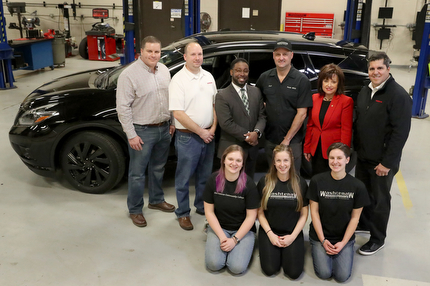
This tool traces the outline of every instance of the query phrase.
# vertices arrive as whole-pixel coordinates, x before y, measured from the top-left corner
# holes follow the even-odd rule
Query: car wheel
[[[97,194],[108,191],[117,185],[124,175],[125,169],[125,158],[122,150],[118,142],[117,142],[109,136],[102,133],[94,132],[82,132],[75,135],[67,141],[61,151],[60,158],[60,164],[64,175],[67,181],[74,187],[83,192]]]
[[[87,39],[85,36],[81,41],[79,45],[79,54],[83,59],[87,59],[89,58],[88,47]]]

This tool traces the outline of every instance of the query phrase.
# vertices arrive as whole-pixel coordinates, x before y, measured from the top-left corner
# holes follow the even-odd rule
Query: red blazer
[[[351,147],[353,112],[353,99],[345,95],[335,95],[332,99],[324,118],[323,127],[320,126],[319,116],[324,96],[317,93],[312,95],[313,101],[313,107],[311,108],[308,120],[304,146],[304,153],[309,153],[314,157],[320,137],[321,139],[321,146],[324,158],[327,159],[326,151],[331,144],[337,142],[341,142]]]

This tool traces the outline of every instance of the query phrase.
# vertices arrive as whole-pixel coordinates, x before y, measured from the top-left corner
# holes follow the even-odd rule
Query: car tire
[[[79,54],[82,58],[87,59],[89,58],[88,47],[87,39],[85,36],[81,41],[79,45]]]
[[[125,158],[121,146],[111,137],[102,133],[89,131],[79,133],[67,140],[60,153],[60,163],[64,178],[74,187],[80,191],[87,193],[98,194],[104,193],[116,186],[123,177],[125,170]]]

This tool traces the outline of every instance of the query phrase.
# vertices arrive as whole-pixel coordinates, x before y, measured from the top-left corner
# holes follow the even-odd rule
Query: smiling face
[[[273,53],[273,57],[275,64],[278,69],[285,69],[290,67],[291,65],[291,61],[293,57],[293,52],[288,50],[284,48],[277,48]]]
[[[249,70],[248,64],[244,62],[237,62],[234,66],[232,70],[230,70],[230,75],[231,73],[233,83],[240,87],[242,87],[246,84],[248,80]]]
[[[161,53],[161,46],[159,43],[155,43],[147,42],[143,48],[141,48],[141,58],[144,63],[149,67],[153,70],[160,59]]]
[[[276,153],[274,160],[274,164],[277,171],[278,175],[288,176],[291,165],[291,160],[289,152],[283,151],[281,152]]]
[[[186,62],[186,65],[187,69],[194,73],[198,73],[203,62],[203,52],[201,46],[197,43],[192,43],[188,45],[186,49],[186,53],[184,54],[184,58]]]
[[[337,75],[335,74],[333,74],[331,78],[327,78],[322,81],[322,88],[324,92],[326,97],[330,98],[334,96],[337,90],[338,86],[339,79]]]
[[[225,158],[224,163],[225,171],[226,175],[235,175],[239,176],[239,174],[243,166],[243,157],[241,152],[239,151],[234,151],[229,153],[228,153]]]
[[[342,150],[338,149],[334,149],[330,151],[328,158],[329,162],[329,166],[333,173],[341,173],[346,172],[345,169],[346,165],[349,161],[349,157],[346,157],[345,153]]]
[[[368,71],[369,77],[372,83],[372,86],[375,87],[379,86],[382,83],[389,77],[390,67],[388,67],[384,64],[384,60],[380,58],[380,60],[371,61],[369,64]]]

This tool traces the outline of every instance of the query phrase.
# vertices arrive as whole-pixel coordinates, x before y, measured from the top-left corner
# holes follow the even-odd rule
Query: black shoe
[[[385,246],[385,244],[379,244],[372,242],[369,241],[360,248],[359,251],[360,254],[363,255],[367,256],[375,254],[377,252]]]
[[[200,215],[203,215],[204,217],[205,213],[204,210],[202,210],[196,209],[196,213]]]

